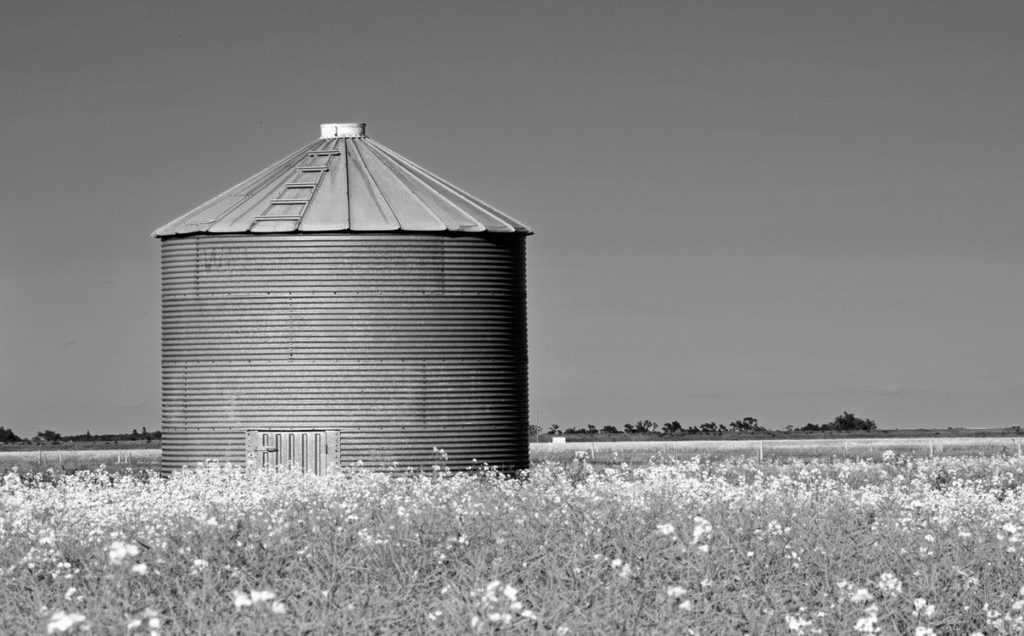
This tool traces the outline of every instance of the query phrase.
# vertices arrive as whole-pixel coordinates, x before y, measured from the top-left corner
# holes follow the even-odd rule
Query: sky
[[[846,410],[875,420],[882,428],[1014,426],[1024,423],[1024,214],[1024,125],[1024,4],[1016,2],[835,0],[619,2],[38,2],[6,2],[0,36],[0,424],[24,436],[49,428],[60,433],[115,432],[160,426],[159,242],[150,232],[318,136],[320,122],[367,122],[367,134],[534,228],[528,247],[531,418],[543,427],[618,426],[641,419],[696,425],[752,417],[771,428],[826,422]]]

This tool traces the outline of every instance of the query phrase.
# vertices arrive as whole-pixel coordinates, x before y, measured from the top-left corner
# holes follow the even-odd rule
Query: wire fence
[[[564,461],[582,453],[594,464],[636,463],[676,459],[685,460],[697,456],[707,459],[734,457],[750,457],[762,461],[777,458],[823,458],[880,459],[886,451],[910,457],[963,456],[1014,456],[1024,459],[1024,437],[945,437],[935,438],[812,439],[808,440],[709,440],[530,443],[531,462]],[[160,469],[160,449],[104,449],[100,450],[32,450],[0,452],[0,472],[16,467],[28,471],[91,469],[103,465],[108,467]]]
[[[110,467],[117,466],[158,469],[162,450],[158,449],[111,449],[89,450],[32,450],[0,452],[0,471],[16,467],[22,470],[46,470],[50,469],[77,470],[93,468],[103,465]]]
[[[887,451],[906,456],[918,457],[951,456],[1011,456],[1022,457],[1024,438],[1008,437],[983,438],[977,437],[944,437],[933,438],[812,439],[808,440],[720,440],[540,443],[531,444],[531,457],[532,461],[554,460],[584,452],[593,463],[635,462],[661,458],[687,459],[697,456],[708,458],[747,456],[762,460],[774,458],[847,458],[878,459]]]

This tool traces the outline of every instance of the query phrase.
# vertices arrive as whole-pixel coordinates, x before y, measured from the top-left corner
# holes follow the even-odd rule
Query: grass
[[[653,458],[658,461],[687,460],[697,456],[711,460],[722,460],[742,457],[764,459],[782,459],[786,458],[839,460],[852,459],[881,459],[886,452],[894,452],[904,457],[969,456],[1022,457],[1021,438],[999,437],[954,437],[937,439],[921,438],[864,438],[828,439],[648,441],[603,442],[571,442],[560,444],[531,444],[531,455],[534,462],[547,460],[560,461],[574,457],[576,453],[585,452],[590,462],[601,465],[615,465],[625,461],[631,463],[644,463]]]
[[[590,462],[597,465],[617,465],[622,462],[645,463],[653,458],[657,461],[687,460],[697,456],[712,460],[740,457],[765,458],[792,458],[879,459],[887,450],[914,457],[980,455],[1004,457],[1022,456],[1021,438],[1007,437],[965,437],[919,438],[881,438],[738,440],[636,441],[547,443],[531,444],[531,458],[534,463],[546,461],[564,462],[572,460],[578,452],[585,452]],[[148,469],[159,470],[160,448],[131,447],[114,448],[43,450],[21,450],[0,452],[0,471],[16,468],[23,473],[52,471],[56,474],[67,474],[104,466],[108,472]]]
[[[84,471],[54,480],[9,473],[0,490],[0,633],[71,633],[89,627],[93,633],[516,633],[569,634],[624,633],[930,633],[1021,633],[1024,629],[1024,562],[1018,549],[1024,536],[1024,464],[1015,457],[911,457],[890,453],[873,460],[733,457],[714,461],[668,459],[632,465],[599,466],[572,454],[536,466],[527,477],[506,478],[494,473],[387,476],[365,473],[306,476],[288,473],[244,474],[233,468],[210,467],[162,479]]]
[[[159,470],[160,460],[160,448],[155,449],[119,449],[7,451],[0,453],[0,473],[16,469],[22,474],[52,471],[56,474],[71,474],[79,471],[97,469],[102,465],[107,472],[120,473],[130,469],[136,471],[148,469]]]

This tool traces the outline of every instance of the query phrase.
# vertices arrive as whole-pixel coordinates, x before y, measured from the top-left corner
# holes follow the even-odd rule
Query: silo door
[[[338,434],[334,431],[286,430],[248,430],[246,434],[246,448],[247,464],[254,467],[278,470],[290,469],[319,474],[324,473],[331,462],[332,439]]]

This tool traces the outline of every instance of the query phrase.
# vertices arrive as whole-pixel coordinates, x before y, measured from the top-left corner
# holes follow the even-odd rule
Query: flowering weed
[[[310,476],[293,473],[253,472],[213,465],[160,478],[86,471],[47,480],[8,473],[0,490],[0,633],[128,633],[151,634],[234,633],[688,633],[1024,633],[1024,465],[1018,459],[957,457],[866,460],[691,460],[595,466],[576,456],[568,464],[541,463],[520,479],[492,472],[385,475],[357,472]]]

